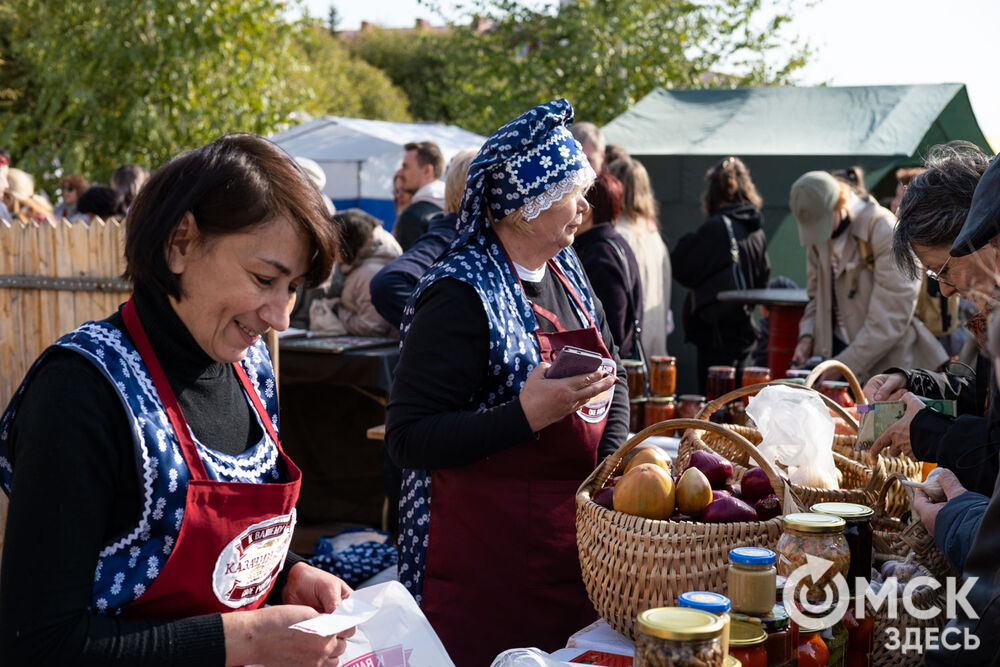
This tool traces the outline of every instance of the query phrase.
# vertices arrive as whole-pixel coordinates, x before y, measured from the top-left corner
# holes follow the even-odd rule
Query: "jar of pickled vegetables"
[[[774,605],[769,613],[762,615],[749,615],[736,612],[731,613],[731,621],[748,623],[761,628],[766,634],[765,646],[767,658],[767,667],[794,667],[797,663],[797,651],[799,639],[798,627],[790,617],[783,604],[779,603]]]
[[[650,372],[650,392],[655,395],[666,396],[670,396],[674,394],[676,389],[676,358],[672,356],[659,355],[649,356]]]
[[[857,595],[856,586],[858,576],[866,581],[870,581],[873,556],[873,530],[871,526],[874,510],[867,506],[853,503],[825,502],[815,504],[810,508],[811,512],[830,515],[842,518],[845,522],[844,534],[850,551],[850,563],[847,576],[849,591]]]
[[[822,626],[819,632],[819,636],[823,641],[826,646],[828,654],[828,667],[846,667],[846,660],[848,637],[847,631],[842,621],[826,619],[822,622]]]
[[[679,667],[695,664],[705,667],[724,667],[725,653],[722,646],[723,621],[711,613],[689,608],[667,607],[647,610],[638,615],[638,632],[635,644],[634,667]]]
[[[850,561],[850,551],[844,536],[845,521],[841,518],[824,514],[806,513],[793,513],[783,517],[784,529],[777,545],[777,571],[780,576],[790,577],[795,570],[807,564],[807,555],[822,558],[833,563],[817,580],[804,577],[800,578],[798,588],[793,592],[795,601],[801,600],[801,590],[805,588],[805,600],[812,604],[835,604],[838,600],[838,587],[832,582],[837,574],[847,577]]]
[[[759,626],[747,622],[733,621],[731,625],[729,649],[729,653],[738,659],[746,667],[767,667],[766,632]]]
[[[842,620],[843,625],[847,632],[846,663],[847,667],[871,667],[872,661],[874,634],[874,620],[871,615],[865,614],[860,618],[856,616],[855,603],[855,598],[851,597],[851,602]]]
[[[669,420],[674,418],[676,414],[676,405],[673,397],[649,396],[645,403],[645,425],[647,427],[660,422]]]
[[[629,402],[630,403],[629,422],[629,432],[635,434],[642,430],[645,426],[645,408],[646,398],[641,397],[639,398],[631,398]]]
[[[646,385],[646,370],[645,365],[642,361],[636,360],[623,360],[622,365],[626,372],[627,385],[630,398],[638,398],[644,396]]]
[[[798,653],[798,667],[828,667],[829,663],[829,654],[826,646],[819,634],[819,629],[808,629],[804,627],[800,629],[800,636],[797,653]]]

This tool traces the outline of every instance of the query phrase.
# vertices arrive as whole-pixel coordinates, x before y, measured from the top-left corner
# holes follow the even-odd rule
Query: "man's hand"
[[[911,459],[917,460],[912,450],[909,428],[911,422],[918,412],[926,407],[913,393],[907,392],[901,397],[907,407],[903,416],[883,433],[873,444],[869,451],[869,460],[874,464],[879,453],[885,450],[888,455],[897,456],[903,455]]]
[[[947,497],[947,501],[935,503],[920,488],[914,489],[914,497],[912,507],[913,511],[920,519],[929,532],[933,537],[937,515],[947,502],[968,492],[951,470],[942,468],[936,476]]]
[[[873,376],[864,386],[864,394],[869,402],[896,400],[901,398],[906,392],[906,377],[901,373],[892,373],[890,374],[881,374]]]

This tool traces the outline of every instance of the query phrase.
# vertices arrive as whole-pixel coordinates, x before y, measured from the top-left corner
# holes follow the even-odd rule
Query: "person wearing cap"
[[[989,245],[966,257],[950,257],[950,250],[968,214],[976,186],[989,164],[989,158],[973,145],[963,141],[932,147],[926,159],[926,169],[909,183],[899,206],[899,220],[893,236],[893,255],[898,268],[910,278],[924,273],[939,284],[944,297],[960,294],[977,305],[978,312],[967,325],[978,339],[980,352],[973,369],[963,364],[949,364],[944,371],[915,368],[886,368],[866,383],[864,392],[869,401],[902,400],[907,404],[906,414],[878,438],[869,451],[872,461],[881,452],[934,463],[952,470],[965,487],[986,494],[991,493],[1000,467],[997,454],[1000,443],[1000,404],[985,341],[986,317],[992,306],[994,250]],[[975,529],[947,529],[950,540],[942,538],[941,547],[960,571]],[[948,416],[926,407],[916,396],[956,401],[957,417]],[[954,519],[961,521],[965,513],[955,512]]]
[[[600,302],[594,298],[572,244],[587,205],[583,194],[596,177],[580,146],[565,127],[574,115],[568,101],[557,100],[536,107],[494,132],[472,162],[459,214],[459,234],[451,248],[422,278],[403,312],[401,353],[387,410],[387,447],[395,463],[405,469],[400,506],[400,578],[418,600],[456,665],[488,665],[504,649],[532,645],[550,651],[563,647],[567,637],[597,618],[582,582],[576,542],[575,491],[601,459],[623,444],[628,428],[628,394],[613,387],[625,377]],[[545,377],[554,354],[568,344],[613,360],[597,370],[560,379]]]
[[[863,381],[885,367],[916,367],[937,368],[947,360],[947,353],[931,333],[913,314],[920,283],[902,276],[893,264],[891,246],[896,217],[870,197],[859,198],[849,185],[822,171],[811,171],[798,178],[791,188],[789,204],[797,222],[801,245],[807,249],[807,292],[809,300],[799,326],[799,341],[791,361],[801,364],[814,355],[840,360]],[[821,379],[835,379],[840,373],[831,369]]]
[[[19,221],[23,224],[34,223],[50,220],[53,209],[52,205],[42,196],[35,193],[34,178],[29,174],[19,169],[11,168],[7,174],[7,188],[3,195],[3,202],[14,220]]]

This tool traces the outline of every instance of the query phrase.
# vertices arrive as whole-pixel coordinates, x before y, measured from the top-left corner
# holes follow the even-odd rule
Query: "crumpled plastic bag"
[[[817,393],[779,385],[773,385],[764,388],[755,396],[750,399],[746,411],[753,419],[762,435],[762,442],[759,448],[760,453],[771,462],[779,462],[788,468],[789,481],[796,485],[825,489],[838,489],[841,475],[834,462],[832,447],[835,426],[827,407]]]
[[[347,335],[346,327],[334,311],[330,304],[324,299],[317,298],[310,304],[309,313],[309,330],[313,332],[334,335]]]
[[[491,666],[492,667],[561,667],[567,663],[553,658],[548,654],[536,648],[518,648],[505,651],[496,657]]]

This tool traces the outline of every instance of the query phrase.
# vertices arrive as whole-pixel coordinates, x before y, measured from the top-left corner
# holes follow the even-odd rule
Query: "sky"
[[[960,82],[966,84],[972,105],[984,134],[1000,147],[1000,79],[996,74],[995,34],[1000,27],[1000,0],[819,0],[815,5],[798,9],[790,29],[812,45],[814,53],[807,65],[796,76],[797,85],[868,85]],[[388,27],[410,27],[418,17],[436,24],[441,22],[431,10],[417,0],[304,0],[309,12],[314,16],[326,17],[331,4],[335,5],[341,17],[341,30],[359,29],[362,20]],[[449,9],[457,4],[449,0],[441,0],[441,5]]]

